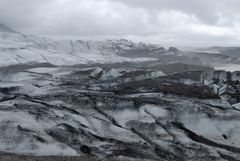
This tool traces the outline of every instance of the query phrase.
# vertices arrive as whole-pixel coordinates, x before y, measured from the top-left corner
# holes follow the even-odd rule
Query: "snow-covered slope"
[[[134,43],[124,40],[116,40],[94,41],[84,41],[58,40],[32,35],[27,35],[16,33],[10,33],[0,32],[0,55],[1,57],[0,62],[0,66],[4,66],[20,64],[29,63],[48,63],[56,65],[67,65],[95,63],[109,63],[129,61],[136,62],[140,61],[144,61],[155,60],[154,58],[137,58],[133,59],[122,57],[118,55],[118,51],[127,49],[132,48],[141,48],[142,44]]]

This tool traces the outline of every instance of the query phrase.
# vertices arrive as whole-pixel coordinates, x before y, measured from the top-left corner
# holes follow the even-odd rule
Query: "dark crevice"
[[[240,153],[240,148],[226,145],[219,143],[213,141],[202,136],[197,134],[183,126],[183,124],[178,122],[172,122],[173,125],[179,129],[183,130],[189,138],[196,142],[204,144],[210,146],[216,147],[222,149],[223,149],[236,153]]]
[[[154,147],[154,151],[158,157],[162,158],[163,159],[177,161],[184,161],[184,159],[176,155],[171,152],[166,150],[162,147],[155,143],[149,138],[143,134],[139,132],[134,128],[131,128],[131,131],[136,134],[141,138]]]
[[[175,135],[168,129],[166,125],[162,124],[158,119],[159,118],[157,118],[152,114],[145,109],[145,112],[151,116],[155,121],[155,123],[165,130],[173,139],[175,143],[177,139]]]
[[[99,108],[98,108],[97,104],[97,100],[94,98],[89,97],[92,98],[90,99],[94,101],[94,105],[93,108],[99,113],[105,117],[112,122],[112,124],[118,127],[123,128],[113,117],[105,112]]]
[[[224,154],[220,152],[218,152],[221,158],[222,158],[228,161],[240,161],[240,160],[237,159],[231,156]]]
[[[4,102],[13,100],[17,98],[18,98],[18,96],[14,96],[12,97],[2,98],[0,101],[0,102]]]

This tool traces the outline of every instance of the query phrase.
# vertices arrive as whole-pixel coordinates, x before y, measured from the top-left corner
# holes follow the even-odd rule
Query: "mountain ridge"
[[[13,33],[18,33],[18,32],[11,28],[1,23],[0,24],[0,32],[4,32]]]

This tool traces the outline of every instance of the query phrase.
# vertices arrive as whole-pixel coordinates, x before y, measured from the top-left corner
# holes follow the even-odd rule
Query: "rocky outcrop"
[[[169,47],[168,52],[173,52],[171,53],[177,54],[181,53],[181,51],[175,47]]]
[[[203,80],[204,84],[212,88],[216,94],[217,94],[223,99],[227,101],[232,104],[235,104],[240,102],[240,72],[238,71],[231,73],[232,72],[220,71],[212,71],[214,72],[209,72],[204,74],[203,77],[204,77]]]

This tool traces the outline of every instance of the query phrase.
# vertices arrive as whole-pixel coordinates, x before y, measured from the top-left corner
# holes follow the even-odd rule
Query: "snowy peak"
[[[12,33],[16,33],[18,32],[5,25],[1,23],[0,24],[0,32],[5,32]]]

